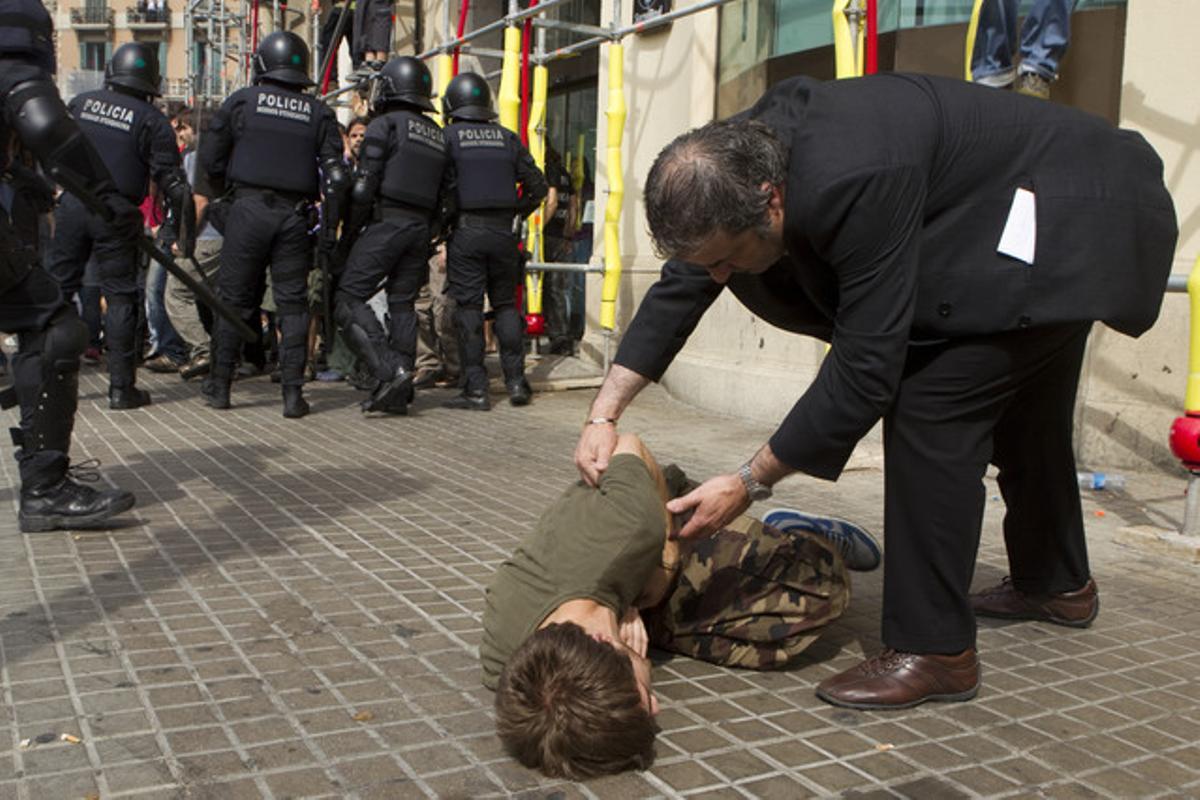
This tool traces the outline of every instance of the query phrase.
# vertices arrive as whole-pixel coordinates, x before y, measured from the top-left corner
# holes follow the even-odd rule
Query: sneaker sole
[[[30,533],[81,528],[95,525],[132,508],[136,502],[136,497],[130,496],[127,500],[123,500],[103,511],[83,516],[66,516],[62,515],[44,516],[33,516],[19,515],[19,527],[22,532]]]
[[[835,706],[860,710],[901,710],[915,707],[926,702],[960,702],[970,700],[977,696],[981,684],[977,684],[970,689],[963,692],[931,695],[909,702],[900,704],[866,703],[855,703],[834,698],[818,688],[815,692],[816,696],[823,701]]]
[[[871,566],[855,567],[854,571],[873,571],[882,564],[882,552],[875,537],[866,529],[860,525],[841,518],[808,514],[789,508],[778,508],[768,511],[763,517],[763,524],[785,532],[791,527],[798,527],[816,535],[822,535],[817,520],[824,520],[852,531],[871,545],[874,562]],[[776,521],[768,521],[773,516],[777,517]]]

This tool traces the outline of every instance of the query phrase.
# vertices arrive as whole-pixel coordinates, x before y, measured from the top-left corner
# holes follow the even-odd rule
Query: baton
[[[206,283],[198,281],[176,263],[172,257],[154,245],[146,234],[135,236],[134,242],[138,250],[161,265],[194,292],[197,299],[206,304],[233,326],[239,335],[248,342],[253,343],[260,339],[235,310],[218,297]],[[84,182],[75,174],[59,166],[54,166],[49,170],[53,179],[66,190],[78,198],[87,209],[107,222],[113,221],[113,210],[85,186]]]

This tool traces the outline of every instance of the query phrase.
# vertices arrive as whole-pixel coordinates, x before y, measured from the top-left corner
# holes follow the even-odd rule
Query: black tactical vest
[[[457,200],[459,208],[466,211],[491,209],[502,210],[515,210],[518,204],[516,189],[516,165],[520,144],[513,133],[495,124],[471,123],[453,123],[447,127],[446,132],[450,155],[455,163],[457,172]]]
[[[159,113],[152,105],[138,98],[108,90],[98,90],[77,95],[71,102],[71,109],[84,135],[96,149],[112,177],[120,194],[135,204],[140,203],[147,194],[149,173],[147,155],[142,148],[142,131],[149,115]]]
[[[315,197],[318,192],[318,138],[322,111],[319,101],[313,97],[272,85],[261,85],[239,89],[235,96],[241,96],[243,128],[235,131],[233,151],[226,178],[237,185],[263,188]]]
[[[406,110],[389,112],[383,118],[389,126],[387,157],[380,186],[380,195],[387,199],[431,210],[435,209],[443,173],[448,160],[445,150],[443,132],[433,121],[421,114]]]

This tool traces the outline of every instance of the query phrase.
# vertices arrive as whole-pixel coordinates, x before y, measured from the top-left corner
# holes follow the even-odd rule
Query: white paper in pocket
[[[1017,259],[1028,265],[1033,265],[1036,246],[1036,202],[1034,193],[1024,188],[1018,188],[1015,193],[997,251],[1001,254]]]

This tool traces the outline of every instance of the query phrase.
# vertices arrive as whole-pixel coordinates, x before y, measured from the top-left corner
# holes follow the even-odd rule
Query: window
[[[86,41],[80,43],[80,68],[86,70],[104,71],[111,52],[111,44],[106,42],[90,42]]]

